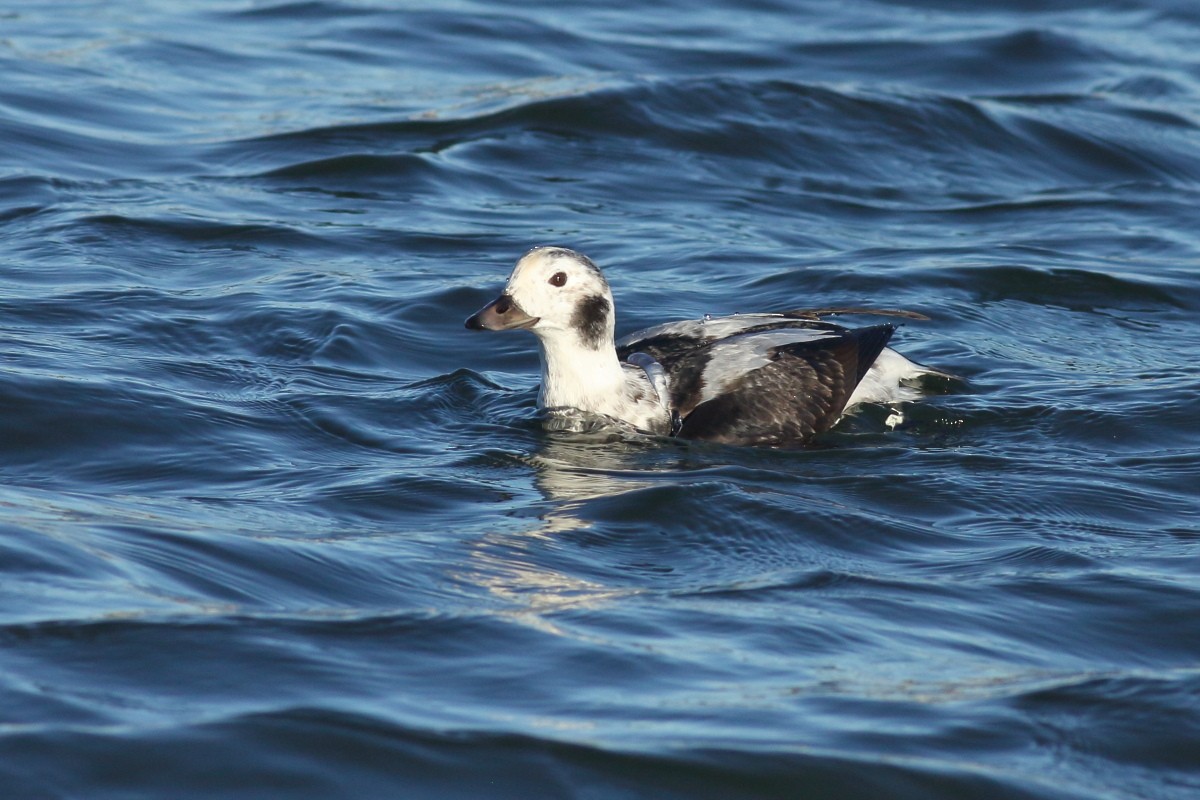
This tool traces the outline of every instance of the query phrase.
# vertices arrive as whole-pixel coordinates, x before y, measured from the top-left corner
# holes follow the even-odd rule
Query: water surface
[[[242,797],[584,797],[1193,798],[1200,790],[1200,500],[1200,368],[1200,13],[1188,2],[1030,0],[990,10],[968,2],[780,2],[687,4],[238,2],[11,3],[0,15],[0,676],[0,793],[9,798]],[[461,320],[493,297],[518,255],[542,242],[579,248],[605,267],[617,297],[619,334],[670,318],[804,306],[871,305],[914,309],[932,318],[902,326],[895,347],[964,378],[887,425],[890,408],[868,408],[811,448],[783,451],[544,431],[534,412],[537,360],[531,336],[471,334]]]

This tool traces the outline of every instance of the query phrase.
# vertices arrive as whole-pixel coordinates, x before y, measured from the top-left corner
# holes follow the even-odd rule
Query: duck
[[[738,314],[668,322],[615,339],[616,319],[613,293],[603,273],[589,257],[563,246],[538,246],[519,259],[500,295],[464,321],[467,329],[478,331],[528,330],[536,337],[540,358],[541,380],[537,402],[539,410],[552,414],[566,412],[600,415],[640,433],[737,445],[782,447],[804,444],[833,427],[846,412],[864,403],[894,403],[919,398],[918,383],[923,376],[947,374],[912,361],[887,346],[897,327],[890,322],[849,329],[824,319],[838,313],[863,313],[926,319],[915,312],[860,309],[822,309]]]

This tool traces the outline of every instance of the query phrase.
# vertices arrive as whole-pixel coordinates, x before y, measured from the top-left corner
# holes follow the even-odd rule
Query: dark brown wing
[[[765,365],[748,372],[718,396],[700,403],[685,415],[678,436],[743,445],[786,445],[799,444],[828,429],[837,421],[854,389],[887,343],[895,329],[891,324],[838,332],[824,338],[779,346]]]

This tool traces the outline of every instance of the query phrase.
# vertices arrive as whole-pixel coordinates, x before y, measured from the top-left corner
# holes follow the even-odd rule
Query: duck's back
[[[828,429],[837,421],[853,391],[896,329],[890,323],[851,330],[831,323],[776,314],[752,314],[716,319],[668,323],[626,337],[618,343],[618,354],[623,360],[637,352],[647,353],[662,365],[668,379],[671,407],[681,420],[678,436],[739,444],[796,444]]]

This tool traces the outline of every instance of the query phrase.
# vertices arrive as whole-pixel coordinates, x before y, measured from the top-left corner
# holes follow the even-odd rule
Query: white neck
[[[582,345],[573,331],[549,330],[537,331],[541,358],[541,386],[538,402],[540,408],[570,407],[593,413],[610,413],[613,400],[624,396],[626,389],[626,378],[610,337],[605,339],[594,349]]]

